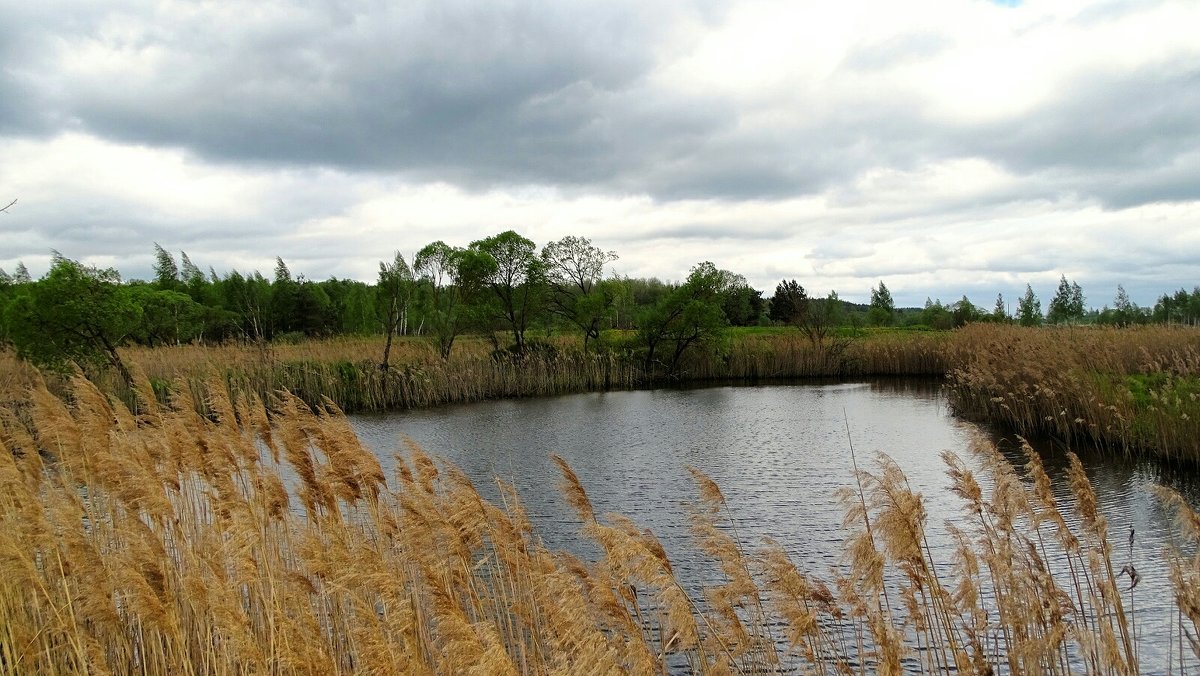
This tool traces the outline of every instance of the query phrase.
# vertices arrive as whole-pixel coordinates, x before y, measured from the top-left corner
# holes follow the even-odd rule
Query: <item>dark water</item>
[[[877,455],[885,452],[902,467],[913,489],[925,495],[929,540],[939,562],[950,562],[949,540],[941,526],[948,520],[966,526],[960,501],[949,494],[940,451],[954,451],[976,468],[967,448],[974,436],[988,432],[949,415],[937,382],[891,380],[847,384],[747,386],[582,394],[543,399],[497,401],[411,412],[351,416],[360,438],[379,454],[389,475],[403,436],[412,438],[431,454],[459,465],[490,500],[499,497],[490,479],[495,475],[514,483],[545,543],[592,559],[596,552],[576,536],[580,525],[556,488],[561,477],[548,455],[556,452],[569,462],[581,479],[597,512],[620,512],[651,530],[662,540],[684,585],[694,585],[713,579],[715,568],[700,558],[691,540],[685,504],[698,498],[686,466],[695,466],[717,481],[726,497],[742,541],[755,545],[768,535],[784,545],[800,569],[828,579],[827,570],[839,564],[846,535],[835,490],[852,483],[851,441],[861,468],[874,469]],[[1174,668],[1179,669],[1178,646],[1171,648],[1169,626],[1174,610],[1161,551],[1175,532],[1165,511],[1146,489],[1153,482],[1168,483],[1197,504],[1200,484],[1193,474],[1168,471],[1153,463],[1104,459],[1076,448],[1083,458],[1116,543],[1115,567],[1129,563],[1128,528],[1137,529],[1132,561],[1142,576],[1135,598],[1143,672],[1165,671],[1169,653],[1176,653]],[[1069,504],[1063,450],[1048,443],[1035,443],[1055,483],[1060,503]],[[1021,463],[1013,441],[992,436]]]

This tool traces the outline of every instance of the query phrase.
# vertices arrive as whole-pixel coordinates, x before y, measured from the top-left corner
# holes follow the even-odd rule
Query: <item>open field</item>
[[[80,378],[71,384],[71,406],[39,387],[20,415],[0,414],[0,673],[326,673],[663,673],[675,667],[698,673],[760,672],[799,667],[826,673],[947,672],[1138,673],[1140,668],[1183,673],[1198,666],[1187,637],[1198,635],[1200,557],[1167,553],[1176,597],[1169,666],[1139,664],[1136,593],[1121,569],[1123,545],[1107,540],[1104,517],[1080,465],[1071,463],[1069,505],[1056,500],[1037,454],[1027,452],[1026,467],[1016,469],[985,441],[974,449],[986,470],[977,477],[960,458],[946,454],[947,473],[963,507],[953,552],[933,552],[926,546],[923,498],[909,489],[900,468],[883,457],[875,470],[847,478],[845,559],[831,571],[798,570],[780,546],[741,541],[719,487],[696,469],[692,524],[697,543],[713,569],[713,583],[698,592],[683,588],[655,535],[618,515],[596,515],[582,483],[563,461],[561,491],[578,516],[581,536],[598,546],[598,559],[586,562],[542,546],[515,493],[501,482],[501,504],[487,503],[463,473],[411,446],[389,478],[335,409],[314,413],[300,400],[285,395],[268,409],[252,398],[231,398],[218,380],[205,393],[212,416],[201,416],[185,391],[168,407],[159,405],[146,382],[136,416]],[[1179,497],[1164,489],[1163,501],[1178,510],[1192,552],[1200,522]],[[1050,559],[1066,560],[1065,571],[1046,567]]]

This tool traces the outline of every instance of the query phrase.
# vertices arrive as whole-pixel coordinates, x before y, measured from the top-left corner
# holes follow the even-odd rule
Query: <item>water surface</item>
[[[960,500],[949,494],[940,451],[953,451],[977,468],[967,449],[973,438],[988,431],[950,416],[938,383],[929,381],[883,380],[848,384],[744,386],[595,393],[536,399],[494,401],[399,413],[355,415],[350,418],[362,441],[379,454],[389,475],[405,435],[431,454],[459,465],[489,500],[499,498],[490,477],[499,476],[515,484],[545,544],[593,559],[597,552],[577,536],[580,524],[556,488],[561,478],[549,455],[559,453],[577,472],[597,512],[618,512],[651,529],[664,543],[682,583],[693,586],[714,579],[714,568],[701,559],[691,539],[685,505],[698,499],[687,467],[695,466],[717,481],[727,499],[740,538],[755,545],[768,535],[783,544],[801,570],[828,578],[827,571],[840,562],[846,536],[836,490],[853,483],[851,444],[860,467],[874,470],[877,454],[886,453],[902,467],[913,489],[925,495],[930,543],[939,562],[950,562],[949,540],[941,526],[947,520],[966,527]],[[1145,487],[1156,481],[1169,483],[1196,504],[1200,491],[1193,475],[1165,470],[1154,464],[1105,459],[1079,448],[1119,549],[1113,560],[1117,568],[1131,560],[1125,544],[1131,527],[1137,532],[1132,560],[1143,578],[1137,589],[1138,635],[1152,639],[1143,643],[1142,668],[1148,672],[1166,667],[1172,601],[1160,552],[1173,533],[1168,517]],[[1069,502],[1062,448],[1038,443],[1061,502]],[[1013,441],[992,435],[1016,462],[1022,462]]]

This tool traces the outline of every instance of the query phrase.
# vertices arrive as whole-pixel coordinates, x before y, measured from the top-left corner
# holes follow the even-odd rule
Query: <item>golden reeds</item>
[[[1200,332],[1190,327],[1144,327],[1123,329],[1094,327],[1027,328],[997,325],[972,325],[955,332],[948,381],[951,405],[957,414],[1001,424],[1024,435],[1047,434],[1071,443],[1097,444],[1115,450],[1153,453],[1171,459],[1200,462]]]
[[[135,414],[76,377],[68,405],[37,384],[21,415],[0,411],[0,674],[481,673],[664,673],[683,666],[695,673],[770,673],[781,669],[823,673],[970,672],[1135,674],[1140,667],[1132,608],[1125,607],[1103,516],[1077,460],[1069,471],[1073,516],[1063,512],[1037,456],[1027,448],[1023,475],[986,442],[976,444],[981,479],[959,458],[946,454],[951,489],[963,500],[952,551],[934,551],[928,543],[924,498],[910,488],[899,466],[885,456],[860,473],[848,499],[845,561],[828,571],[800,571],[780,544],[744,542],[718,484],[694,468],[699,498],[692,509],[696,543],[718,576],[705,588],[682,584],[666,549],[653,534],[620,515],[596,515],[581,478],[558,456],[564,493],[601,555],[590,563],[543,545],[512,486],[500,483],[500,503],[486,501],[466,475],[410,444],[391,482],[330,402],[315,412],[290,393],[274,397],[270,415],[254,396],[230,397],[225,383],[213,381],[201,391],[210,415],[200,415],[185,387],[169,405],[145,404]],[[1170,560],[1181,652],[1155,670],[1184,671],[1200,663],[1191,649],[1200,630],[1200,557],[1176,552]],[[1162,488],[1159,496],[1182,517],[1185,551],[1194,553],[1200,519],[1178,495]]]

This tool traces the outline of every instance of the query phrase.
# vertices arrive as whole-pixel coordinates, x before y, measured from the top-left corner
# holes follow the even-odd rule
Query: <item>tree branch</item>
[[[13,200],[6,205],[0,209],[0,213],[6,212],[9,208],[16,204],[18,200],[14,198]]]

